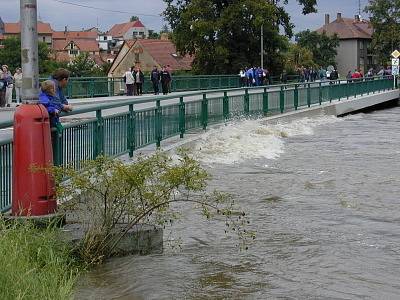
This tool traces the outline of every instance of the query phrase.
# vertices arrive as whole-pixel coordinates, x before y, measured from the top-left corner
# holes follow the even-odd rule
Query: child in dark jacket
[[[55,96],[55,86],[53,80],[45,80],[41,85],[41,92],[39,95],[39,103],[45,106],[49,114],[50,118],[50,127],[56,127],[60,125],[59,114],[63,111],[67,112],[72,111],[72,106],[67,103],[65,104],[61,103]]]

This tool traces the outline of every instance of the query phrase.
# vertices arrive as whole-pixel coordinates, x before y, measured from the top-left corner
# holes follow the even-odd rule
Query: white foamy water
[[[243,120],[232,122],[218,128],[209,130],[201,136],[200,140],[194,145],[193,152],[197,159],[206,164],[212,164],[216,163],[227,164],[239,163],[245,160],[258,158],[275,159],[279,157],[284,151],[285,145],[285,139],[296,136],[303,135],[312,135],[316,127],[334,123],[341,119],[331,116],[323,116],[314,118],[304,118],[289,122],[282,122],[275,124],[266,124],[266,119],[250,120]]]

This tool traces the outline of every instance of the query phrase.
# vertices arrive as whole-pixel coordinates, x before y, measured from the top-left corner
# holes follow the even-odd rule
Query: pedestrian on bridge
[[[133,96],[134,88],[134,86],[135,80],[133,75],[131,69],[128,69],[125,73],[124,75],[126,87],[127,92],[127,96]]]
[[[22,77],[23,77],[21,68],[17,68],[15,73],[13,77],[14,79],[14,86],[16,94],[16,104],[21,103],[22,87]]]
[[[139,66],[134,70],[133,74],[135,81],[137,92],[136,90],[136,95],[142,95],[143,92],[142,89],[144,81],[144,75]]]
[[[167,70],[165,66],[162,69],[162,71],[160,73],[162,89],[163,95],[167,95],[169,90],[169,83],[171,80],[171,76],[169,72]]]
[[[2,68],[2,76],[5,83],[5,88],[6,86],[5,93],[5,100],[7,107],[10,107],[11,105],[12,100],[13,84],[13,77],[7,65],[3,65]]]
[[[159,90],[160,74],[156,66],[155,65],[152,71],[150,77],[150,79],[152,82],[155,96],[159,94]]]

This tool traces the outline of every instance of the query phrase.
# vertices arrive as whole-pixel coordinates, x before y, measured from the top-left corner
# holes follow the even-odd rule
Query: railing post
[[[160,100],[158,100],[156,101],[155,118],[155,128],[156,140],[156,144],[157,148],[160,148],[161,144],[162,136],[162,109],[160,104]]]
[[[89,97],[94,97],[94,79],[90,79],[89,84]]]
[[[108,81],[108,96],[110,97],[114,95],[113,91],[114,89],[114,78],[112,77],[110,78],[109,76]]]
[[[269,108],[268,97],[269,97],[267,89],[269,88],[265,87],[264,86],[263,99],[263,112],[264,116],[266,116],[268,112]]]
[[[349,99],[350,91],[350,84],[349,80],[347,80],[346,87],[346,91],[347,101]]]
[[[206,93],[204,93],[203,96],[201,113],[203,128],[203,130],[206,130],[208,122],[208,102]]]
[[[97,120],[95,134],[95,151],[94,156],[95,158],[100,155],[104,155],[104,120],[102,116],[102,111],[100,110],[96,110],[96,118]]]
[[[249,95],[247,87],[245,90],[244,101],[244,111],[245,115],[248,115],[250,110],[249,105]]]
[[[358,81],[354,81],[353,85],[354,91],[354,98],[356,98],[358,93],[357,94],[358,85]],[[358,80],[357,78],[356,80]]]
[[[180,138],[182,138],[184,137],[185,129],[185,105],[183,96],[180,97],[179,110],[179,122]]]
[[[130,104],[129,106],[129,110],[128,129],[128,142],[129,156],[132,157],[136,146],[136,123],[135,125],[136,122],[135,117],[136,119],[135,112],[133,106],[133,104]]]
[[[284,103],[285,97],[284,86],[281,85],[280,94],[280,112],[283,113],[284,111]]]
[[[73,80],[70,80],[67,86],[67,98],[70,98],[68,99],[72,98],[72,90]]]
[[[310,107],[311,105],[311,90],[310,83],[308,83],[307,85],[306,83],[307,91],[307,106]]]
[[[60,127],[56,127],[54,131],[51,133],[53,136],[52,144],[53,146],[53,155],[54,165],[57,166],[61,166],[63,161],[62,141],[63,131],[64,130]]]
[[[319,105],[323,104],[322,103],[322,84],[323,83],[319,82],[319,87],[318,85],[319,89]]]
[[[298,86],[299,85],[295,84],[294,91],[294,107],[296,111],[298,108],[299,97],[298,90]]]
[[[223,104],[223,113],[224,119],[226,122],[229,118],[229,97],[227,95],[227,91],[224,91]]]

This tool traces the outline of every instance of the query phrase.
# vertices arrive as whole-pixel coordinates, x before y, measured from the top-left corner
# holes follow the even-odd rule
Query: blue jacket
[[[57,80],[51,77],[50,76],[50,80],[52,80],[54,82],[56,91],[55,92],[54,101],[59,103],[68,105],[68,102],[64,94],[62,89],[59,86],[59,84]]]
[[[43,92],[42,91],[39,95],[39,103],[45,106],[49,114],[50,118],[50,123],[51,127],[57,126],[55,125],[60,122],[59,117],[57,111],[60,112],[63,110],[63,105],[65,104],[60,103],[56,97],[51,95],[49,95]]]

